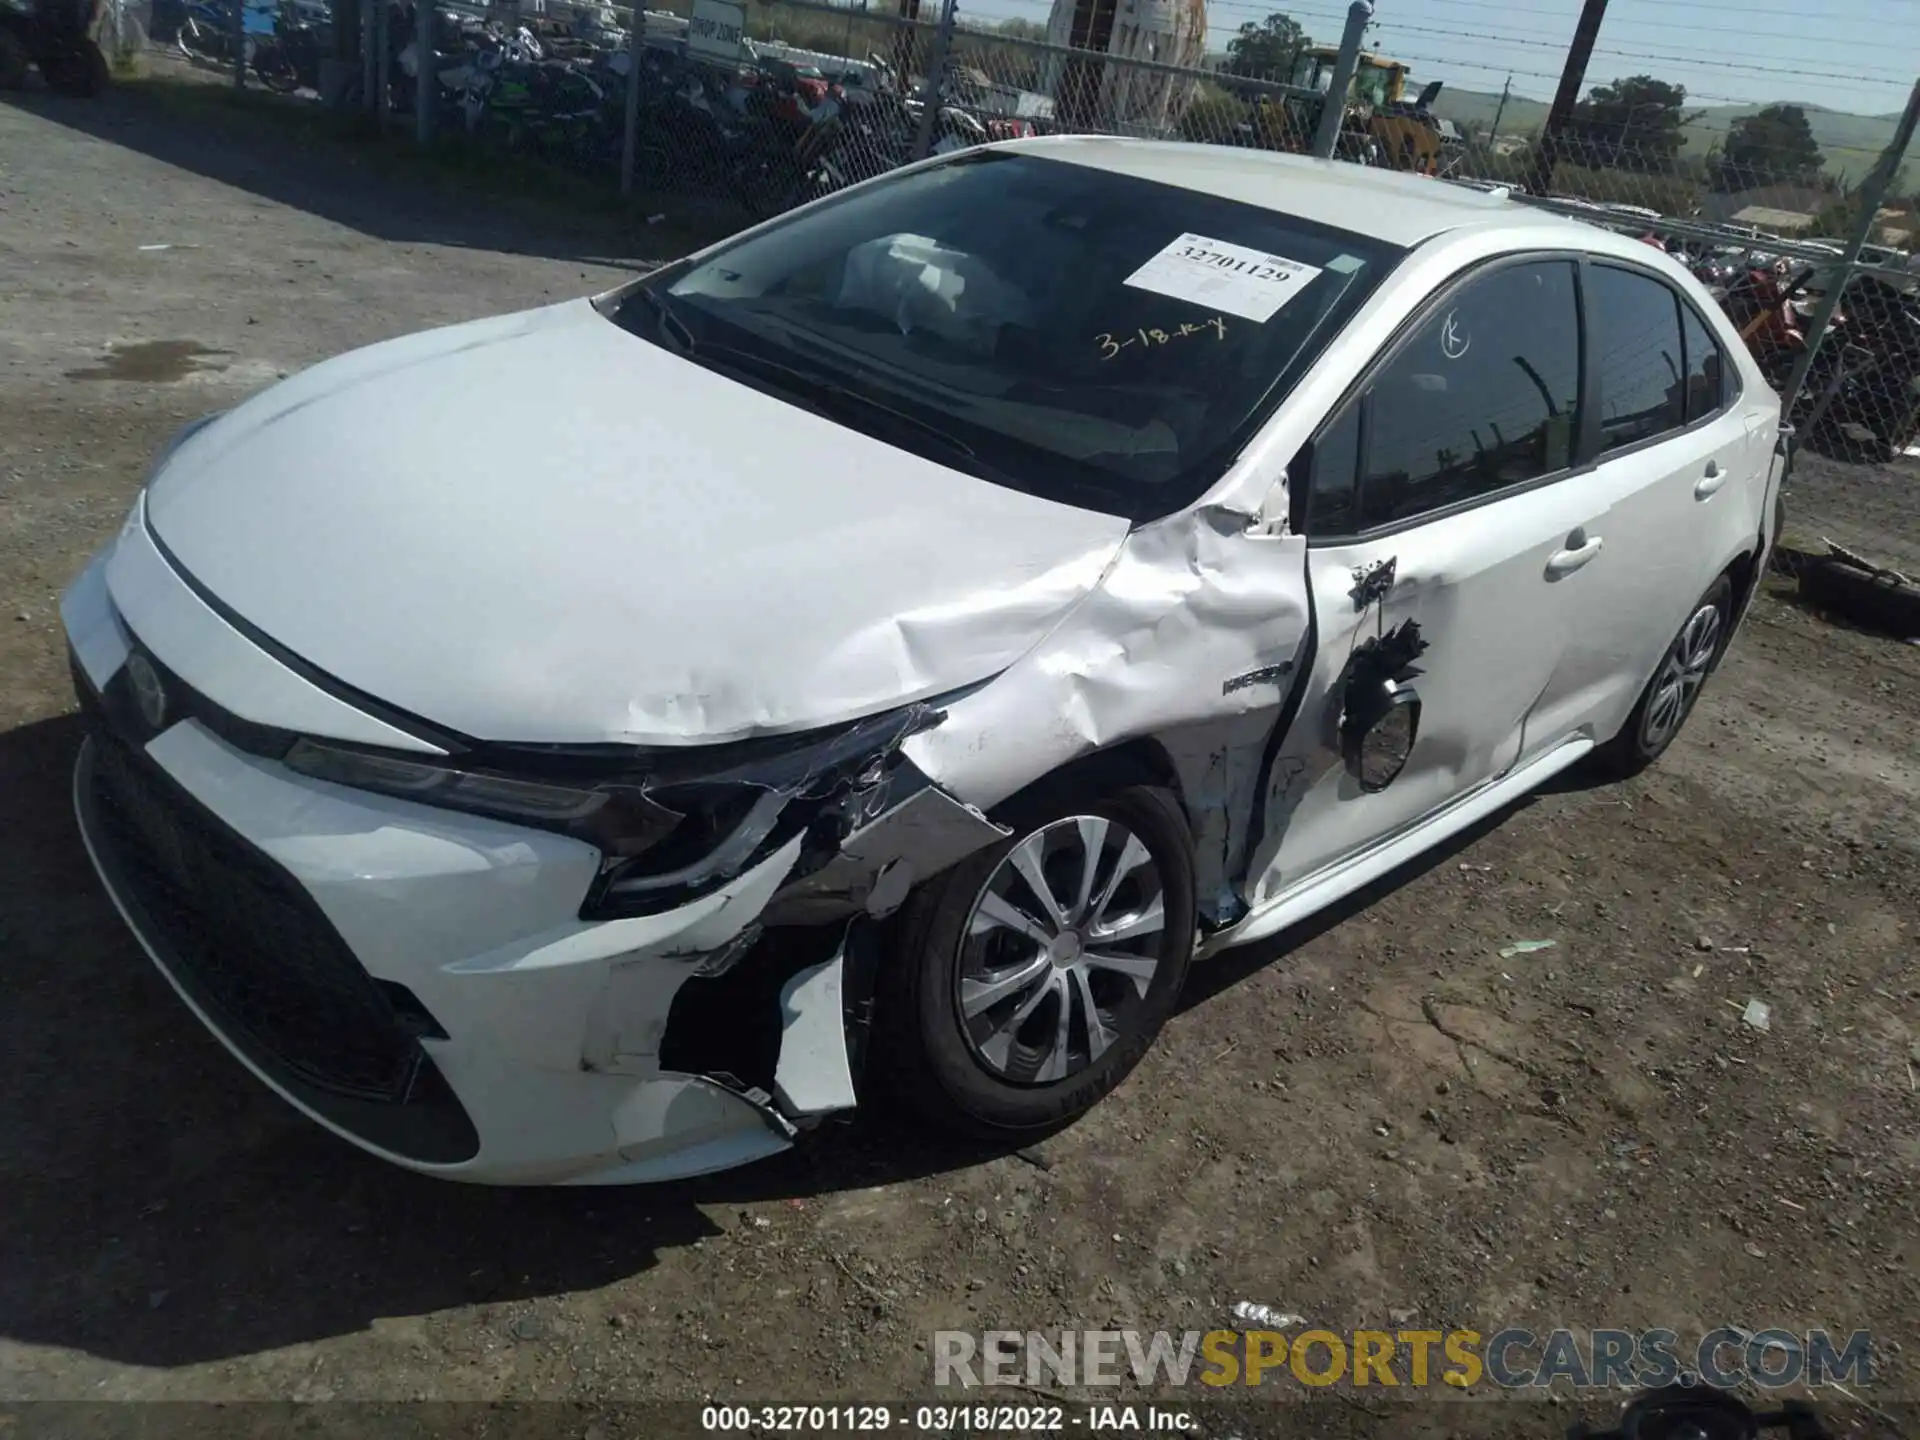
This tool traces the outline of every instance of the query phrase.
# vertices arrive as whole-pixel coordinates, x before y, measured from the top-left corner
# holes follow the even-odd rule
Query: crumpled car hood
[[[1035,645],[1098,580],[1129,529],[1125,520],[1041,500],[955,472],[792,407],[627,334],[581,301],[402,338],[334,359],[273,387],[194,436],[169,461],[147,495],[151,529],[191,578],[259,630],[325,673],[397,708],[478,739],[553,743],[697,744],[829,725],[965,686],[994,674]]]

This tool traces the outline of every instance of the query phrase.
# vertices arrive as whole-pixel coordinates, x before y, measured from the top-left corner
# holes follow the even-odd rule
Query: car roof
[[[1490,193],[1427,177],[1354,164],[1254,149],[1116,137],[1070,135],[1011,141],[1005,148],[1214,195],[1410,247],[1445,231],[1506,221],[1531,227],[1566,225],[1577,230],[1576,244],[1584,244],[1593,227]]]

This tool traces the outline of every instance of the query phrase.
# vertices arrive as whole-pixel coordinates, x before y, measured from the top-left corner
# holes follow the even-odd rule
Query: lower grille
[[[200,1000],[218,1013],[217,1022],[307,1084],[338,1096],[395,1105],[408,1100],[425,1058],[381,991],[299,884],[185,793],[153,763],[107,732],[95,729],[91,793],[101,845]]]

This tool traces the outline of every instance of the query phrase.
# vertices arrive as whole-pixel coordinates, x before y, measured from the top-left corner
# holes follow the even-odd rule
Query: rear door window
[[[1587,287],[1600,399],[1601,456],[1680,430],[1687,422],[1679,296],[1664,282],[1644,273],[1596,263],[1589,269]]]
[[[1686,384],[1685,419],[1689,425],[1722,409],[1731,400],[1734,388],[1732,376],[1724,353],[1704,320],[1692,307],[1683,302],[1681,309],[1684,350],[1687,378]]]

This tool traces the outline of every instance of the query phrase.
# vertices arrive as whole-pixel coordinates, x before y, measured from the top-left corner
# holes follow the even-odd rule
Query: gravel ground
[[[1877,1395],[1912,1396],[1920,1155],[1920,979],[1914,930],[1920,883],[1920,649],[1823,623],[1778,592],[1763,598],[1684,738],[1654,772],[1625,786],[1544,794],[1301,932],[1206,964],[1155,1051],[1120,1093],[1036,1154],[975,1155],[871,1121],[829,1132],[789,1157],[693,1185],[613,1192],[500,1192],[418,1180],[332,1140],[246,1078],[147,966],[91,875],[69,815],[67,770],[77,741],[55,611],[57,590],[121,519],[148,455],[176,424],[324,356],[386,336],[592,290],[661,256],[601,221],[511,221],[490,205],[410,195],[330,154],[219,132],[124,95],[97,106],[0,105],[0,993],[0,1399],[364,1400],[892,1399],[929,1393],[928,1335],[937,1328],[1218,1327],[1233,1301],[1256,1299],[1330,1327],[1667,1326],[1691,1336],[1719,1324],[1875,1330]],[[1810,466],[1794,496],[1824,523],[1920,539],[1913,475]],[[1556,1434],[1571,1412],[1507,1406],[1515,1434]],[[611,1433],[585,1409],[541,1410],[554,1433]],[[1750,997],[1772,1006],[1769,1032],[1741,1024]],[[1501,958],[1520,939],[1553,939],[1554,948]]]

